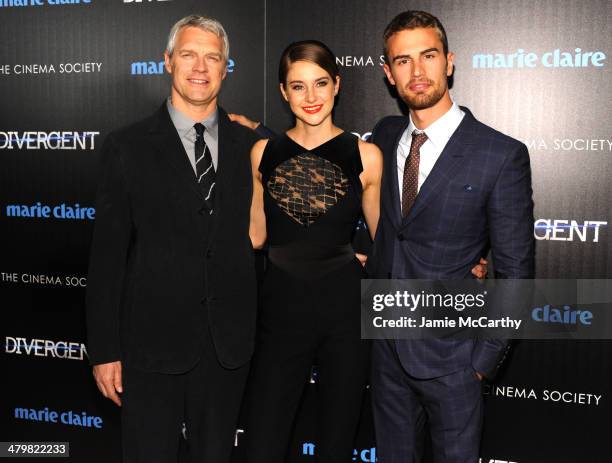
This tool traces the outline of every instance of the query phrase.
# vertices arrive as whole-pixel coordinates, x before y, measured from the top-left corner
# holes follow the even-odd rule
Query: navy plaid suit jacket
[[[368,270],[371,278],[402,278],[439,280],[473,278],[471,270],[491,248],[496,278],[532,278],[534,273],[533,208],[529,154],[524,144],[477,121],[467,108],[461,107],[466,115],[446,146],[420,190],[408,216],[402,219],[397,176],[396,152],[400,137],[410,122],[406,116],[392,116],[382,119],[374,129],[371,139],[384,153],[384,169],[381,190],[381,214],[372,254],[368,261]],[[489,377],[493,376],[506,350],[507,343],[500,340],[479,341],[430,339],[417,341],[399,340],[395,342],[399,359],[407,373],[420,378],[432,378],[442,376],[470,366]]]

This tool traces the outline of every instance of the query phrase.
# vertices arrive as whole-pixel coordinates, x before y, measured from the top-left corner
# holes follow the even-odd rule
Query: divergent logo
[[[73,131],[52,131],[48,132],[38,131],[28,131],[24,132],[12,131],[4,132],[0,130],[0,150],[24,149],[29,150],[95,150],[95,138],[101,133],[97,131],[85,131],[81,132]]]
[[[41,339],[30,339],[19,337],[14,337],[6,336],[5,341],[5,353],[9,354],[20,355],[57,358],[61,359],[82,360],[88,356],[85,344],[77,342],[47,340]]]
[[[591,220],[581,221],[565,219],[552,219],[538,218],[534,224],[534,236],[536,240],[565,241],[599,242],[602,227],[607,227],[608,221]]]

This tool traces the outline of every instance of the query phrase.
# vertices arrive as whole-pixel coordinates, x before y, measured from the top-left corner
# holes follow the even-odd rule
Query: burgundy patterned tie
[[[418,178],[420,158],[420,149],[427,139],[427,135],[423,132],[419,133],[415,130],[412,134],[412,140],[409,155],[405,162],[404,169],[402,187],[402,217],[406,218],[414,202],[418,191]]]

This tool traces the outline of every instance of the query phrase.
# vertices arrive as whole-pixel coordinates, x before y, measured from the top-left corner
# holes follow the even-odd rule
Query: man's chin
[[[427,109],[435,105],[440,99],[437,95],[426,95],[414,96],[404,95],[403,101],[407,104],[410,109],[419,110]]]
[[[190,96],[187,100],[191,105],[196,106],[206,106],[210,104],[211,102],[215,100],[216,96],[217,95],[213,96],[208,95],[204,96],[199,95],[195,96]]]
[[[430,108],[434,106],[443,98],[445,92],[440,92],[440,90],[432,87],[428,93],[422,93],[416,94],[407,92],[403,92],[400,96],[404,102],[410,109],[417,110],[422,110]]]

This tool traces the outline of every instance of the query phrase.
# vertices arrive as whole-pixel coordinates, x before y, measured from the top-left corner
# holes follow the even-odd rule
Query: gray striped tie
[[[212,215],[214,200],[215,178],[215,171],[210,151],[207,146],[204,139],[204,133],[205,129],[204,125],[198,122],[194,126],[197,135],[195,143],[196,176],[204,197],[206,206]]]

